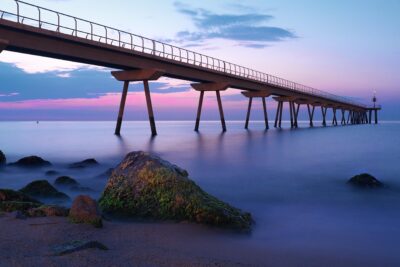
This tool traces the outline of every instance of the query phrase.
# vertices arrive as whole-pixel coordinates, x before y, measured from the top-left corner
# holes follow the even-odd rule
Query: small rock
[[[92,158],[93,159],[87,159],[80,162],[73,163],[68,166],[71,168],[84,168],[94,166],[99,164],[96,160]]]
[[[41,206],[36,208],[32,208],[27,211],[27,214],[31,217],[55,217],[53,216],[62,217],[67,217],[69,213],[69,209],[68,209],[64,207],[53,205],[43,205]]]
[[[383,183],[381,182],[371,175],[366,173],[362,173],[364,174],[357,175],[351,178],[348,182],[349,184],[362,188],[378,188],[383,186]]]
[[[48,170],[50,171],[46,171],[45,175],[48,176],[54,176],[59,174],[60,173],[54,170]]]
[[[76,180],[70,177],[66,176],[60,176],[62,177],[58,177],[55,181],[55,185],[62,186],[67,186],[69,187],[74,186],[78,186],[79,184]]]
[[[4,153],[0,150],[0,167],[4,166],[5,164],[6,166],[6,157]]]
[[[27,168],[37,168],[42,167],[51,166],[51,163],[37,156],[28,156],[30,157],[25,157],[21,159],[16,162],[12,163],[10,163],[10,166],[15,166]]]
[[[94,248],[102,250],[109,250],[106,246],[101,243],[97,241],[90,241],[76,240],[57,246],[53,247],[53,252],[55,256],[60,256],[68,254],[87,249]]]
[[[102,228],[102,219],[100,211],[98,207],[97,202],[90,197],[85,195],[80,195],[73,200],[72,206],[70,210],[69,217],[73,223],[83,223],[90,224],[98,228]]]
[[[0,189],[0,202],[5,201],[10,201],[27,202],[40,203],[40,202],[33,198],[32,198],[21,192],[12,190],[10,189]]]
[[[21,192],[27,195],[32,197],[43,198],[55,198],[60,199],[67,200],[70,198],[65,194],[63,193],[54,188],[47,180],[38,180],[30,183],[23,188],[19,190]]]
[[[105,172],[104,172],[94,177],[95,178],[109,178],[111,175],[113,170],[115,169],[112,168],[107,169]]]
[[[10,201],[0,201],[0,211],[7,212],[11,212],[18,211],[25,212],[32,208],[36,208],[40,206],[41,206],[41,204],[32,202],[11,201]]]

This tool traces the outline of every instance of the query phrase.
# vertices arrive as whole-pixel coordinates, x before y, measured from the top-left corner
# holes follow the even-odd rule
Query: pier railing
[[[278,77],[235,64],[199,53],[190,50],[165,43],[111,27],[45,8],[19,0],[8,0],[14,3],[14,11],[0,10],[0,18],[35,27],[61,33],[127,49],[133,51],[152,55],[164,59],[168,59],[227,74],[287,89],[297,92],[304,93],[330,100],[366,108],[366,106],[351,99],[326,92]]]

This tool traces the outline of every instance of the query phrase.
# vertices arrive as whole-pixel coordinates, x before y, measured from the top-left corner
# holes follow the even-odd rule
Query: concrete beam
[[[257,91],[259,92],[251,91],[242,91],[244,92],[240,92],[246,97],[268,97],[272,95],[272,93],[268,91]]]
[[[291,102],[296,100],[298,98],[294,96],[279,96],[277,97],[273,97],[273,99],[279,102]]]
[[[229,84],[225,82],[212,82],[210,83],[195,83],[191,84],[192,88],[196,90],[197,91],[221,91],[226,90],[229,86]]]
[[[5,51],[5,49],[9,44],[10,43],[6,40],[0,39],[0,54],[4,49]]]
[[[118,71],[114,71],[110,73],[119,81],[127,81],[131,82],[132,81],[157,80],[166,73],[164,72],[166,71],[155,69],[142,69],[138,70]]]

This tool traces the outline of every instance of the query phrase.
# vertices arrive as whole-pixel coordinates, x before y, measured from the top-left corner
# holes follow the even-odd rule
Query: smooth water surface
[[[308,128],[304,122],[299,129],[292,130],[287,127],[281,130],[273,129],[265,131],[262,122],[252,122],[248,131],[244,130],[242,122],[228,122],[228,131],[222,134],[219,122],[202,122],[200,134],[193,131],[193,122],[157,122],[159,136],[151,138],[148,122],[124,122],[121,138],[113,135],[115,122],[12,122],[0,122],[0,148],[11,162],[28,155],[38,155],[55,164],[51,168],[78,179],[80,183],[93,189],[92,195],[98,197],[106,182],[106,178],[96,176],[114,166],[130,151],[139,150],[151,151],[189,171],[191,178],[207,191],[226,201],[252,213],[256,223],[252,232],[249,236],[222,235],[220,242],[229,242],[237,245],[239,251],[242,246],[263,252],[267,261],[272,251],[297,257],[300,263],[305,257],[311,264],[313,258],[318,256],[318,263],[339,266],[353,265],[376,266],[394,266],[400,264],[398,245],[400,238],[400,123],[382,123],[378,125],[367,125]],[[0,172],[0,188],[20,188],[33,179],[45,178],[52,182],[56,177],[44,177],[45,170],[29,171],[7,168]],[[356,190],[345,183],[349,178],[363,172],[371,173],[388,186],[378,190]],[[95,168],[80,170],[69,170],[67,164],[87,158],[95,158],[102,164]],[[210,240],[214,236],[210,228]],[[68,192],[72,197],[78,193]]]

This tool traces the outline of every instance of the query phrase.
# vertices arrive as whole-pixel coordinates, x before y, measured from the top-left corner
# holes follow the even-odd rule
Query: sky
[[[378,101],[383,107],[380,117],[385,120],[400,120],[400,29],[400,0],[344,0],[328,1],[296,0],[202,1],[172,1],[84,0],[28,0],[28,2],[144,36],[176,45],[339,95],[346,96],[370,105],[374,89],[376,89]],[[0,120],[116,120],[122,84],[111,77],[111,69],[3,51],[0,55]],[[162,78],[150,83],[155,117],[160,120],[195,120],[199,94],[189,87],[190,81]],[[125,114],[127,120],[146,120],[147,114],[142,84],[131,83]],[[227,120],[244,120],[248,101],[241,96],[239,90],[232,89],[222,92],[223,106]],[[206,93],[202,117],[208,120],[218,120],[218,109],[214,93]],[[13,0],[0,0],[0,10],[15,11]],[[262,119],[261,101],[254,101],[253,119]],[[267,105],[272,118],[277,104],[272,100],[268,100]],[[21,8],[21,12],[33,17],[38,15],[35,9]],[[50,13],[44,13],[41,19],[54,20]],[[305,119],[306,112],[302,109],[300,116]]]

